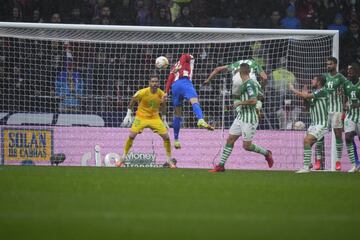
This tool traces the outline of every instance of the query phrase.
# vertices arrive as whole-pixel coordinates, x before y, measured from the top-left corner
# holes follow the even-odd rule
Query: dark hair
[[[149,81],[153,78],[157,78],[159,81],[159,77],[157,75],[154,74],[150,75],[149,80]]]
[[[328,57],[327,60],[327,61],[331,61],[336,64],[338,63],[337,59],[336,58],[331,56],[332,57]]]
[[[326,82],[326,80],[324,76],[322,75],[316,75],[315,78],[317,79],[321,86],[324,86]]]
[[[240,64],[240,72],[243,72],[250,73],[250,68],[249,64],[245,63],[241,63],[243,64]]]

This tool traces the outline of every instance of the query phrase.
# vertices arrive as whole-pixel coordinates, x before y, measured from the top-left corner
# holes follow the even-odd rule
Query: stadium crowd
[[[341,37],[341,57],[340,61],[341,67],[347,66],[350,62],[360,61],[359,16],[360,6],[360,0],[260,0],[256,1],[238,0],[71,0],[55,0],[51,1],[41,0],[4,0],[0,8],[0,20],[14,22],[41,22],[87,24],[106,24],[129,25],[164,26],[201,27],[259,28],[311,29],[332,29],[339,30]]]
[[[236,0],[71,0],[4,0],[0,7],[0,20],[12,22],[59,23],[121,25],[166,26],[201,27],[311,29],[331,29],[340,31],[340,69],[345,70],[349,63],[360,62],[360,45],[359,24],[360,0],[260,0],[256,1]],[[131,96],[134,90],[129,83],[137,79],[131,79],[132,68],[128,69],[127,78],[117,82],[119,66],[125,66],[124,60],[127,55],[138,54],[141,62],[135,64],[150,65],[157,53],[149,52],[145,49],[138,53],[131,52],[123,53],[121,49],[128,46],[117,46],[117,53],[110,53],[105,49],[114,47],[88,46],[78,43],[53,42],[44,44],[34,41],[22,43],[7,39],[0,39],[0,74],[2,79],[0,89],[5,94],[23,96],[16,100],[2,98],[1,106],[3,111],[34,111],[31,106],[26,106],[31,102],[39,102],[45,106],[35,106],[42,111],[48,111],[59,105],[64,110],[64,106],[52,97],[61,94],[56,88],[65,82],[64,71],[70,72],[69,91],[76,91],[76,96],[71,100],[70,109],[93,112],[126,112],[126,105],[119,104],[122,96]],[[278,99],[276,94],[269,94],[269,99],[264,106],[275,106],[270,119],[281,119],[288,112],[299,108],[299,106],[288,106],[289,101],[284,93],[282,99]],[[203,46],[194,53],[199,61],[197,77],[200,81],[205,80],[209,69],[217,65],[205,56],[212,54],[208,46]],[[264,124],[260,123],[260,128],[286,128],[287,122],[279,120],[279,122]],[[204,92],[215,95],[214,88],[207,89],[198,85],[200,95]],[[22,61],[15,61],[13,66],[6,65],[6,59],[11,56]],[[38,81],[38,88],[34,87],[31,81]],[[43,96],[48,97],[48,102],[38,98]],[[302,115],[301,110],[296,111],[293,115]],[[90,59],[80,63],[75,60],[80,59]],[[76,106],[82,96],[80,109]],[[10,84],[6,84],[6,79],[12,79]],[[85,52],[88,56],[78,55]],[[129,99],[123,99],[124,104]],[[148,69],[143,69],[145,74]],[[95,97],[85,98],[90,95]],[[25,65],[31,68],[25,69]]]

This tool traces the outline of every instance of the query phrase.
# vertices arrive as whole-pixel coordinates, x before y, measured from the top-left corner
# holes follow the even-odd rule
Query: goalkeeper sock
[[[232,151],[233,147],[233,145],[226,144],[226,145],[222,153],[221,158],[219,165],[222,166],[224,166]]]
[[[321,139],[317,141],[315,146],[316,152],[316,158],[317,160],[321,160],[323,155],[323,154],[324,138]]]
[[[357,151],[357,147],[355,142],[353,139],[352,145],[353,143],[354,155],[354,156],[356,163],[359,163],[359,160]]]
[[[124,156],[125,156],[127,155],[129,151],[132,146],[134,139],[128,137],[125,144],[124,151]]]
[[[198,120],[201,119],[203,119],[203,114],[199,103],[195,103],[193,104],[192,105],[193,111],[195,115]]]
[[[171,158],[171,146],[170,139],[166,139],[165,141],[164,139],[164,147],[166,151],[166,154],[168,158]]]
[[[304,166],[310,166],[311,160],[311,147],[309,146],[304,146]]]
[[[180,117],[174,116],[173,121],[174,136],[175,140],[178,140],[179,138],[179,133],[180,131],[182,118]]]
[[[353,142],[349,143],[346,143],[347,149],[348,154],[350,162],[353,164],[357,163],[356,162],[354,154],[354,149]]]
[[[268,152],[267,150],[261,147],[254,144],[251,144],[250,149],[250,151],[262,154],[262,155],[266,156]]]
[[[342,152],[343,144],[342,139],[336,139],[336,146],[337,156],[337,160],[340,161],[342,156]]]

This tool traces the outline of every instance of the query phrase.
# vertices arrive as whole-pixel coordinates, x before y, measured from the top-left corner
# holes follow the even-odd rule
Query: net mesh
[[[195,58],[193,80],[206,120],[219,129],[228,129],[236,115],[231,108],[231,73],[220,74],[213,79],[210,85],[201,85],[215,67],[229,64],[238,60],[253,58],[261,64],[268,77],[259,129],[270,130],[293,130],[295,122],[302,121],[306,127],[310,124],[309,114],[303,101],[286,90],[287,81],[295,81],[295,88],[306,90],[310,88],[310,81],[314,75],[325,72],[325,58],[332,55],[332,35],[295,35],[235,33],[173,32],[168,28],[163,32],[146,32],[130,31],[89,30],[71,29],[31,28],[18,28],[0,27],[1,93],[0,101],[1,125],[12,124],[49,126],[53,125],[119,127],[126,113],[128,103],[132,95],[139,89],[147,86],[149,75],[155,73],[159,75],[163,89],[169,70],[156,69],[154,63],[157,56],[165,55],[171,64],[175,63],[183,53],[191,53]],[[182,128],[196,128],[196,120],[189,104],[184,104]],[[9,117],[8,113],[38,113],[31,119],[25,117],[17,122]],[[70,76],[65,80],[68,90],[68,98],[61,97],[61,82],[65,76]],[[169,101],[168,112],[168,122],[172,122],[173,110]],[[54,113],[56,117],[48,117],[39,113]],[[99,116],[91,119],[83,120],[85,115]],[[71,120],[63,117],[62,113],[72,115]],[[302,151],[302,146],[292,146],[298,148]],[[64,74],[69,71],[73,74]]]

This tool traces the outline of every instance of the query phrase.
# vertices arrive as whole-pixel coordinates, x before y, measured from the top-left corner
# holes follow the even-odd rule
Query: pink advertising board
[[[100,148],[101,158],[103,162],[106,154],[113,153],[122,154],[122,149],[130,129],[122,128],[73,127],[50,127],[53,137],[51,145],[53,153],[65,153],[66,159],[62,166],[81,166],[81,160],[86,153],[91,156],[87,162],[88,166],[95,166],[95,158],[94,147],[99,144]],[[173,149],[173,156],[178,160],[178,167],[183,168],[210,168],[219,161],[221,153],[221,143],[226,140],[227,134],[227,130],[224,133],[219,130],[212,132],[196,129],[182,129],[180,135],[182,146],[180,150]],[[303,143],[304,131],[282,131],[258,130],[254,139],[254,143],[272,151],[275,162],[274,166],[271,170],[294,170],[302,167],[303,151]],[[241,137],[236,144],[226,166],[229,169],[256,169],[267,170],[268,168],[263,156],[255,153],[245,151],[242,147]],[[164,163],[166,158],[161,138],[149,130],[145,130],[142,134],[138,135],[133,145],[132,153],[154,153],[156,157],[156,163]],[[1,156],[6,164],[19,164],[20,161],[4,159],[4,134],[1,134]],[[327,168],[330,168],[330,132],[326,136],[326,152]],[[348,159],[345,145],[344,144],[342,161],[344,170],[350,169],[350,164]],[[7,126],[8,129],[38,129],[35,127],[17,127]],[[37,165],[49,165],[49,161],[33,161]],[[30,143],[31,139],[26,140]],[[172,128],[170,131],[172,136]]]

